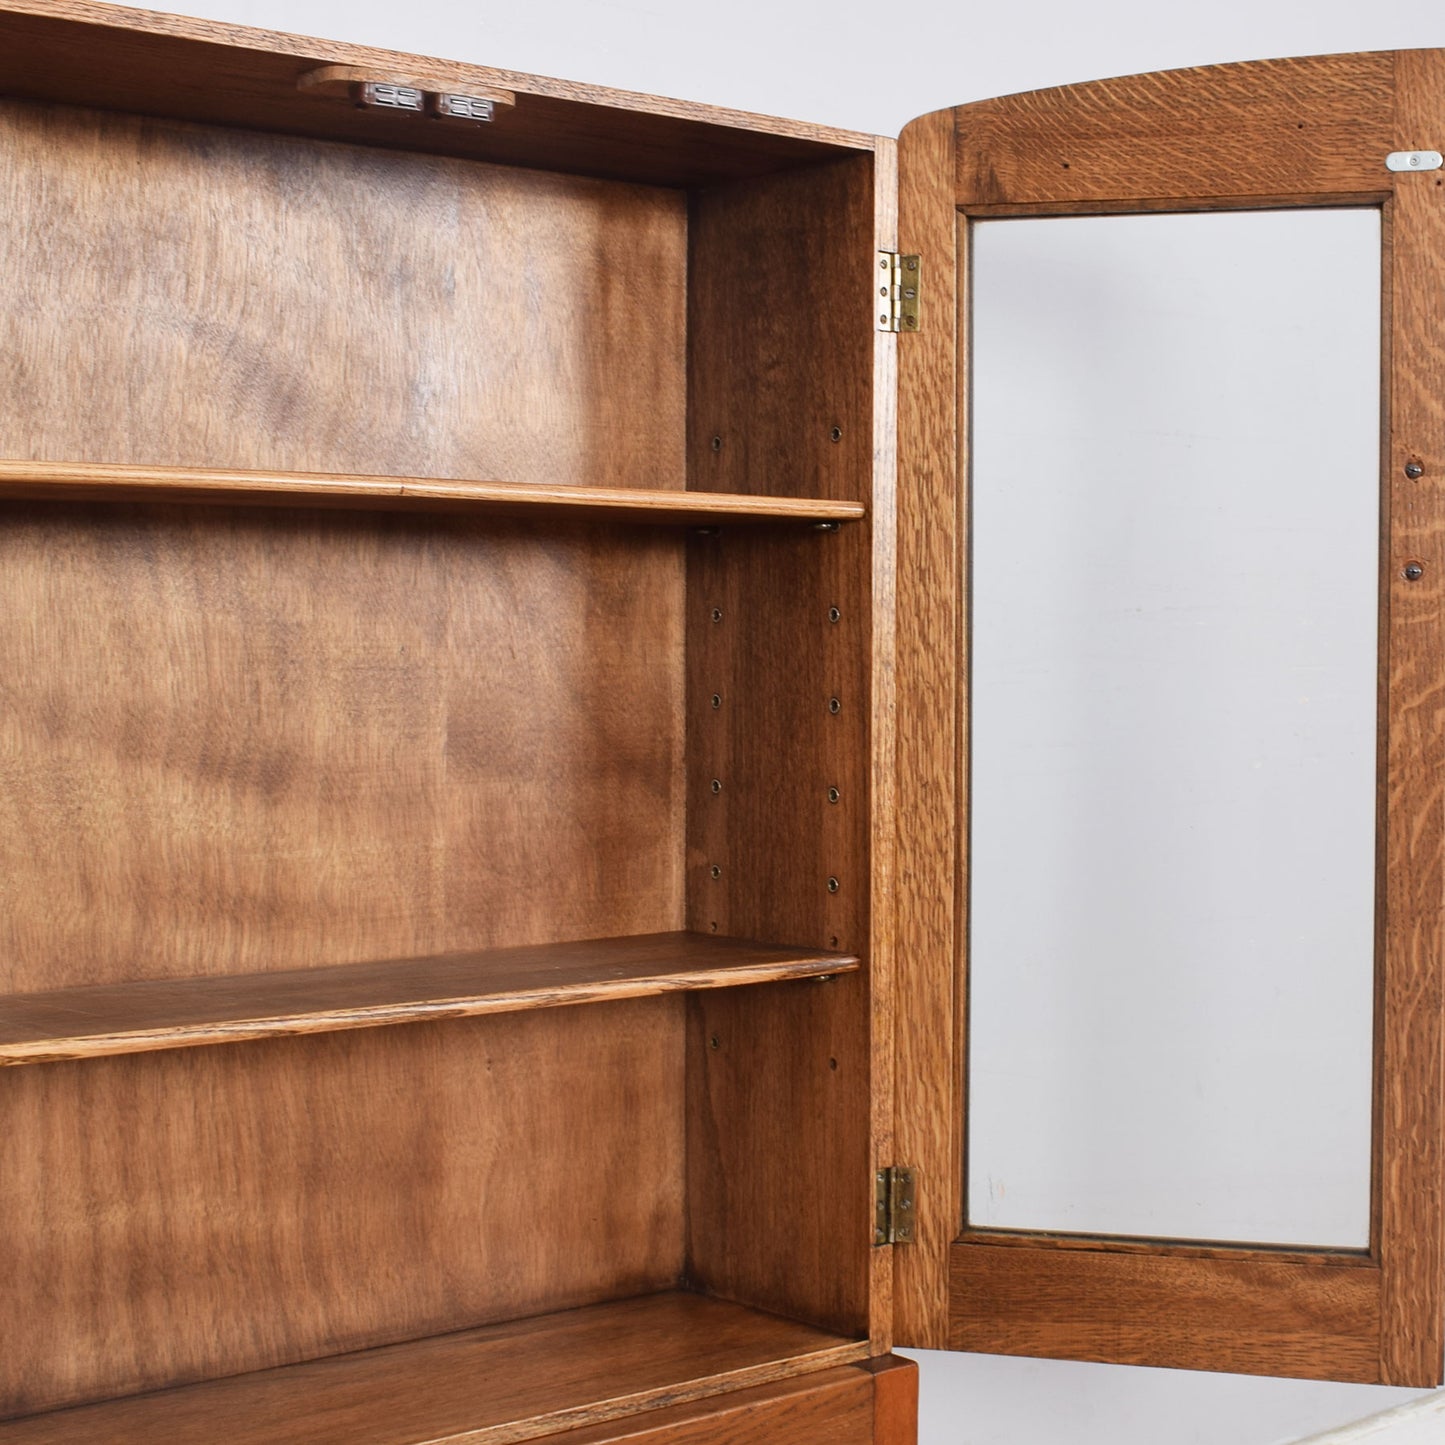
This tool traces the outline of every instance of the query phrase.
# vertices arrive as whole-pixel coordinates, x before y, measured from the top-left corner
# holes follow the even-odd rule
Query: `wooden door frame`
[[[917,1241],[893,1252],[897,1344],[1420,1386],[1440,1383],[1445,1334],[1445,1071],[1442,1067],[1442,914],[1445,910],[1445,645],[1445,172],[1388,171],[1388,152],[1445,148],[1445,50],[1420,50],[1209,67],[1061,88],[936,112],[911,124],[900,139],[900,249],[923,255],[924,326],[899,346],[898,919],[895,1049],[898,1160],[918,1169]],[[1379,870],[1372,1227],[1368,1251],[1322,1251],[980,1231],[964,1224],[963,1153],[967,874],[967,313],[968,224],[976,217],[1375,205],[1383,218],[1383,329]],[[1404,577],[1407,562],[1424,566],[1417,581]]]

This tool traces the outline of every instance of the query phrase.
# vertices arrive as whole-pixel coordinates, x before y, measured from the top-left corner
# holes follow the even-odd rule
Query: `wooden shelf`
[[[243,975],[157,979],[0,997],[0,1066],[133,1053],[640,997],[676,991],[723,988],[852,972],[860,966],[857,956],[677,932]]]
[[[866,514],[861,502],[663,489],[608,488],[375,476],[192,469],[0,460],[0,499],[188,503],[453,511],[523,516],[557,515],[624,522],[676,525],[793,521],[814,523],[858,521]]]
[[[869,1342],[851,1340],[744,1307],[683,1292],[667,1292],[30,1417],[0,1425],[5,1445],[53,1445],[80,1440],[106,1441],[108,1445],[209,1445],[222,1438],[230,1445],[356,1445],[440,1445],[463,1441],[502,1445],[627,1415],[654,1405],[676,1404],[868,1358]]]

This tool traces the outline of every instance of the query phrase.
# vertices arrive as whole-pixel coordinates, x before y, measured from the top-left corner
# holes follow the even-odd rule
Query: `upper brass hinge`
[[[875,295],[877,299],[877,329],[888,332],[917,332],[920,328],[920,256],[880,250],[877,254],[877,262]]]
[[[916,1170],[909,1166],[893,1166],[877,1170],[875,1176],[875,1244],[911,1244],[915,1237],[914,1207]]]

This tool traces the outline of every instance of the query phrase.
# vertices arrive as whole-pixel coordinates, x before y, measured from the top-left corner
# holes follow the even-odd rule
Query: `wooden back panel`
[[[134,979],[289,969],[478,948],[667,930],[682,926],[682,543],[661,533],[329,512],[13,505],[0,506],[0,572],[7,599],[0,625],[0,990],[19,992]]]
[[[0,457],[495,479],[519,482],[662,487],[683,486],[686,205],[682,192],[59,106],[0,100]]]
[[[6,1070],[0,1076],[0,1417],[311,1358],[671,1286],[682,1271],[683,1059],[680,998],[659,999]]]

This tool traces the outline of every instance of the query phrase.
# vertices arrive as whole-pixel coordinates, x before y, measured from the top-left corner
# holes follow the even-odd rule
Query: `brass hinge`
[[[877,299],[877,329],[888,332],[917,332],[920,328],[920,256],[881,251],[877,255],[878,264],[876,274],[878,281],[875,291]]]
[[[875,1177],[875,1244],[910,1244],[915,1238],[914,1201],[916,1170],[909,1166],[893,1166],[877,1170]]]

